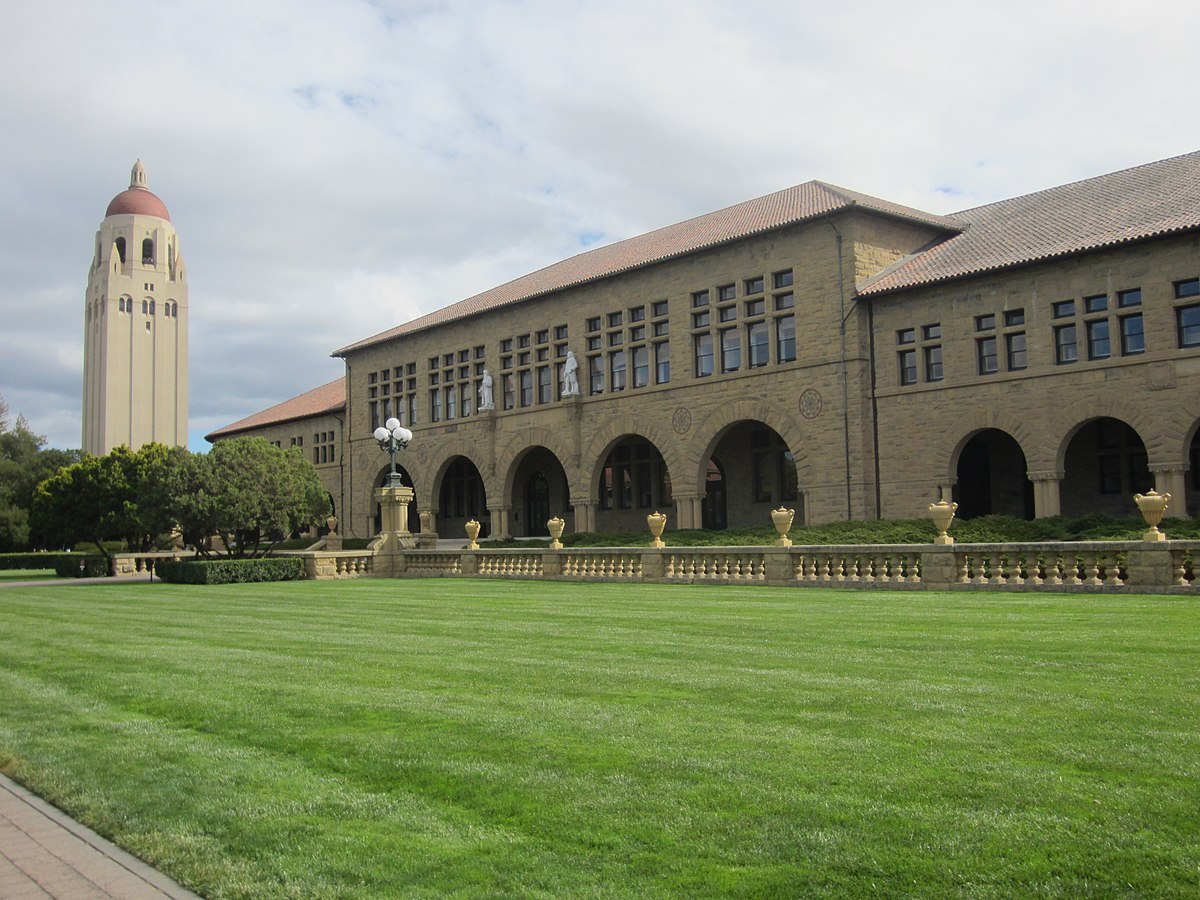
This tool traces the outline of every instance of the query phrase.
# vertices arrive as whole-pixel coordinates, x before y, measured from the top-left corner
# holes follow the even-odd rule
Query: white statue
[[[574,355],[573,351],[568,350],[566,359],[563,368],[563,373],[562,396],[576,396],[580,394],[580,388],[577,373],[578,367],[578,363]]]
[[[479,400],[478,411],[494,410],[493,389],[493,380],[487,368],[484,368],[479,388]]]

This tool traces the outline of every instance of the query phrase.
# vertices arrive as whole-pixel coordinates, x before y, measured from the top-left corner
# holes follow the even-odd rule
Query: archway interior
[[[396,471],[402,485],[414,489],[413,499],[408,508],[407,518],[409,531],[414,534],[420,533],[419,504],[411,476],[403,466],[397,464]],[[378,534],[382,529],[382,510],[379,503],[375,501],[372,534]],[[385,467],[380,473],[375,482],[375,490],[384,487],[391,469]]]
[[[998,429],[985,429],[972,437],[959,453],[952,499],[959,504],[957,514],[959,518],[968,519],[986,515],[1003,515],[1030,520],[1034,516],[1033,484],[1026,476],[1027,466],[1024,454],[1019,444],[1012,436]]]
[[[661,453],[655,445],[641,436],[629,435],[618,440],[611,448],[599,473],[597,504],[597,528],[603,531],[633,531],[646,529],[646,515],[655,511],[670,511],[673,505],[672,488],[669,472]]]
[[[438,519],[438,532],[443,536],[455,536],[465,534],[465,523],[472,519],[480,522],[480,538],[490,535],[490,518],[483,479],[476,465],[467,457],[459,456],[451,461],[442,478],[439,494]]]
[[[723,432],[712,452],[706,475],[705,528],[715,529],[770,524],[770,510],[783,506],[796,509],[795,524],[803,524],[805,520],[803,499],[800,493],[794,456],[785,441],[773,428],[759,421],[745,420],[733,424]],[[723,523],[716,510],[717,500],[712,495],[718,491],[724,494],[725,515]],[[714,480],[714,466],[722,475],[719,490]]]
[[[570,504],[570,493],[565,469],[553,452],[542,446],[535,446],[524,454],[517,464],[512,481],[511,514],[510,530],[513,535],[530,536],[548,536],[547,519],[557,516],[565,520],[567,531],[575,530],[574,511]]]
[[[1187,516],[1194,517],[1200,514],[1200,429],[1197,430],[1190,444],[1188,457],[1189,469],[1187,475],[1187,494],[1185,505]]]
[[[1133,494],[1148,492],[1155,484],[1148,468],[1146,447],[1137,432],[1125,422],[1114,418],[1101,418],[1089,422],[1080,428],[1068,444],[1064,457],[1064,474],[1060,492],[1062,513],[1067,516],[1098,514],[1120,516],[1138,516]]]

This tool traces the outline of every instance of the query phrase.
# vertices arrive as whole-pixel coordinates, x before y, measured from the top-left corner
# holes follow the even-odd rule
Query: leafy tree
[[[261,556],[293,532],[323,521],[330,513],[328,495],[316,471],[298,448],[283,450],[258,437],[246,436],[217,442],[206,455],[192,454],[174,472],[171,492],[174,498],[173,510],[186,542],[209,554],[203,539],[213,535],[219,536],[227,554],[234,557]]]
[[[36,485],[62,467],[78,461],[81,455],[77,450],[45,449],[46,438],[33,432],[25,418],[19,415],[12,428],[7,427],[10,421],[7,404],[0,397],[0,553],[29,549],[32,537],[36,543],[41,543],[39,534],[31,533],[29,514]]]

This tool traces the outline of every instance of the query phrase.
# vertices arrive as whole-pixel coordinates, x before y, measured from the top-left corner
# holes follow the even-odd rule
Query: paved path
[[[25,900],[35,898],[58,898],[62,900],[89,900],[159,898],[199,898],[164,875],[117,847],[4,776],[0,775],[0,898],[7,900]]]

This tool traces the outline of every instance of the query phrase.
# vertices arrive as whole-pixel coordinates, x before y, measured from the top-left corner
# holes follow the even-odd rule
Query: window
[[[773,287],[777,289],[790,286],[794,283],[793,271],[791,269],[774,273],[773,278]]]
[[[595,332],[600,330],[601,324],[601,319],[598,317],[587,318],[586,325],[586,330],[589,332]]]
[[[1178,346],[1182,348],[1200,346],[1200,305],[1193,305],[1177,308],[1176,313],[1177,318]]]
[[[625,389],[626,385],[626,360],[625,351],[619,350],[610,353],[609,359],[610,387],[612,391],[620,391]]]
[[[620,331],[616,331],[608,334],[608,344],[610,347],[622,345],[624,339],[624,334]]]
[[[779,316],[775,321],[777,362],[794,362],[796,358],[796,346],[795,319],[794,315]]]
[[[1085,313],[1089,314],[1105,312],[1108,308],[1108,299],[1107,295],[1096,295],[1083,298]]]
[[[695,369],[697,377],[704,377],[713,374],[713,342],[711,333],[696,334],[693,339],[694,347]],[[1196,342],[1200,344],[1200,316],[1198,316],[1196,326]],[[1196,307],[1197,311],[1200,312],[1200,307]]]
[[[554,332],[554,339],[557,341],[565,341],[568,337],[568,325],[560,325],[555,327]]]
[[[660,300],[655,302],[652,304],[651,315],[654,317],[660,317],[668,315],[668,300]]]
[[[924,348],[925,360],[925,378],[927,382],[939,381],[943,380],[942,355],[942,349],[941,345],[934,345]]]
[[[995,374],[998,370],[997,349],[997,341],[995,335],[977,339],[977,354],[978,374],[983,375]]]
[[[515,377],[510,373],[507,373],[502,376],[503,390],[503,406],[505,410],[515,409],[516,387]]]
[[[761,299],[746,301],[745,306],[745,316],[750,317],[763,315],[765,311],[765,300]]]
[[[933,324],[923,326],[922,331],[922,336],[923,340],[929,340],[940,339],[941,335],[940,323],[935,323]]]
[[[629,309],[629,322],[639,322],[645,319],[645,306],[637,306]]]
[[[656,384],[665,384],[670,382],[670,363],[669,342],[664,341],[654,345]]]
[[[601,349],[601,339],[600,335],[591,335],[587,337],[586,344],[587,350],[592,351]]]
[[[1015,310],[1008,310],[1004,312],[1004,323],[1005,327],[1011,327],[1025,325],[1024,309],[1017,309]]]
[[[709,305],[709,292],[706,290],[692,293],[692,307],[697,308],[707,306]]]
[[[707,310],[703,312],[693,313],[693,328],[707,327],[710,323],[710,314]]]
[[[718,297],[718,302],[727,301],[732,300],[736,298],[736,287],[732,284],[717,287]]]
[[[476,391],[469,383],[464,383],[459,385],[459,403],[461,415],[465,417],[471,415],[472,401]]]
[[[757,368],[767,365],[769,361],[769,335],[767,323],[763,321],[747,326],[748,368]]]
[[[916,351],[912,349],[900,351],[898,355],[899,364],[900,385],[910,385],[917,384]]]
[[[976,331],[986,331],[995,329],[995,314],[976,315],[975,319]]]
[[[791,291],[786,293],[779,294],[774,297],[774,307],[776,311],[784,310],[794,308],[794,295]]]
[[[531,370],[526,369],[519,373],[520,395],[520,406],[524,408],[533,405],[533,374]]]
[[[538,385],[538,403],[543,404],[550,403],[553,399],[551,373],[551,368],[548,366],[542,366],[537,369]]]
[[[652,324],[652,334],[656,337],[661,337],[669,334],[669,321],[659,321]]]
[[[1054,330],[1055,350],[1055,358],[1056,364],[1074,363],[1078,358],[1076,328],[1074,324],[1057,326]]]
[[[1174,282],[1175,298],[1183,298],[1200,295],[1200,278]]]
[[[1136,313],[1119,318],[1121,341],[1121,355],[1134,355],[1143,353],[1145,349],[1142,313]]]
[[[749,278],[744,281],[744,293],[748,295],[764,292],[764,278],[760,276],[759,277]]]
[[[445,388],[445,416],[446,420],[454,420],[458,416],[457,405],[457,391],[453,385],[450,385]]]
[[[1092,360],[1109,358],[1111,354],[1109,322],[1106,318],[1087,322],[1086,327],[1088,347],[1088,358]]]
[[[622,312],[618,311],[609,313],[607,317],[607,323],[610,328],[622,326],[623,316]]]
[[[441,421],[441,393],[440,389],[436,388],[430,391],[430,400],[431,422],[435,423]]]
[[[1075,316],[1075,300],[1067,300],[1054,303],[1052,306],[1052,314],[1054,318],[1063,318]]]
[[[646,334],[644,325],[637,325],[629,329],[629,341],[634,342],[641,341],[645,339]]]
[[[536,332],[535,339],[535,343],[541,345],[549,342],[549,329],[541,329]]]
[[[736,328],[727,328],[720,331],[721,352],[722,364],[721,371],[726,373],[736,371],[741,367],[741,347],[739,335]]]
[[[1027,350],[1026,335],[1023,331],[1005,335],[1007,364],[1009,371],[1021,370],[1027,368]]]
[[[589,391],[591,395],[598,395],[603,393],[604,385],[604,375],[602,362],[602,358],[598,355],[588,357],[589,375]]]
[[[737,309],[735,305],[730,305],[730,306],[719,308],[718,317],[720,322],[726,322],[735,320],[737,316]]]
[[[915,329],[911,328],[902,329],[897,332],[897,343],[901,345],[913,343],[915,342]]]
[[[637,388],[647,386],[649,379],[649,349],[644,344],[632,350],[633,374],[633,387]]]
[[[530,348],[530,338],[529,334],[519,335],[518,342],[518,347],[521,349]]]
[[[1132,289],[1118,292],[1117,297],[1117,302],[1118,308],[1128,308],[1142,305],[1141,289]]]

